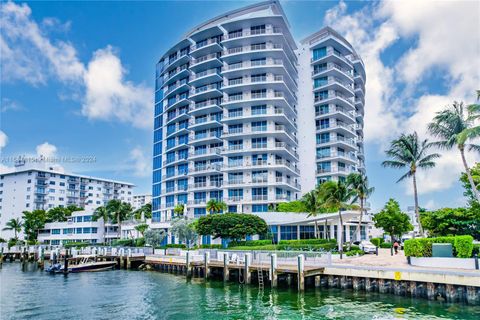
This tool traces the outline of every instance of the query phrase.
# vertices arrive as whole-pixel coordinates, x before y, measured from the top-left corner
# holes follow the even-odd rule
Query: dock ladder
[[[263,270],[261,267],[258,271],[258,279],[259,289],[263,290],[264,288],[264,283]]]

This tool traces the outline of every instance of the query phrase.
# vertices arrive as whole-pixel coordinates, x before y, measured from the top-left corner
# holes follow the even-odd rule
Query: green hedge
[[[291,244],[286,244],[288,245],[282,244],[275,245],[253,246],[242,246],[228,248],[234,250],[264,250],[268,251],[273,250],[279,250],[284,251],[282,250],[303,251],[331,251],[336,249],[336,243],[326,243],[322,244],[313,245]]]
[[[282,240],[278,243],[282,245],[284,244],[287,245],[315,245],[331,243],[336,243],[336,240],[334,239],[326,240],[328,239],[302,239],[298,240]]]
[[[370,240],[372,244],[378,247],[380,247],[381,244],[384,243],[384,239],[382,238],[373,238]]]
[[[380,248],[386,248],[390,249],[392,247],[392,243],[390,242],[382,242],[384,243],[380,243]]]
[[[473,247],[472,254],[472,258],[475,254],[480,255],[480,244],[474,244]]]
[[[65,248],[82,248],[87,247],[93,245],[87,242],[71,242],[64,245]]]
[[[131,247],[135,246],[135,240],[133,239],[119,239],[112,241],[112,246],[120,246]]]
[[[249,240],[247,241],[233,241],[229,242],[228,247],[248,246],[257,246],[270,245],[272,244],[272,240]]]
[[[222,245],[220,244],[203,244],[199,247],[202,249],[222,249]]]
[[[466,235],[462,236],[441,237],[431,238],[419,238],[406,240],[404,246],[406,256],[421,257],[432,257],[432,243],[451,243],[453,248],[453,252],[454,256],[461,258],[468,258],[472,256],[472,252],[474,247],[473,242],[473,237]]]
[[[356,250],[351,250],[346,253],[347,256],[356,256],[357,254],[361,256],[362,255],[364,255],[364,251],[359,249],[354,249]]]

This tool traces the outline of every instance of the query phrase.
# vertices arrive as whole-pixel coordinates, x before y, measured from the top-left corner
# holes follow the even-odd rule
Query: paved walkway
[[[480,275],[480,271],[467,269],[443,268],[439,268],[421,267],[408,265],[407,260],[404,254],[404,251],[400,250],[398,254],[391,256],[390,249],[379,249],[379,255],[371,254],[367,254],[357,257],[344,257],[344,259],[334,258],[332,262],[335,265],[358,267],[388,268],[401,269],[405,269],[423,271],[445,272],[450,273],[471,273]]]

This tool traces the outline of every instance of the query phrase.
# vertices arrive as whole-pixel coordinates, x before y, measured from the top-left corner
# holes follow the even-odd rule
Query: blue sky
[[[66,170],[97,176],[130,181],[136,184],[138,193],[150,193],[153,97],[155,64],[164,51],[197,24],[222,13],[252,3],[239,1],[189,1],[163,2],[52,2],[2,3],[1,42],[1,90],[0,147],[3,167],[13,165],[5,158],[18,155],[95,156],[95,164],[62,163]],[[386,2],[281,1],[297,41],[329,24],[348,38],[363,57],[367,69],[366,117],[365,121],[367,173],[376,190],[370,201],[374,208],[379,208],[391,197],[398,199],[403,207],[413,204],[410,184],[395,184],[396,179],[402,175],[401,171],[381,168],[383,152],[389,141],[400,133],[416,130],[426,138],[425,126],[437,111],[454,100],[473,101],[473,90],[480,88],[480,35],[474,32],[480,24],[476,14],[480,9],[478,2],[440,2],[425,4],[416,1]],[[419,176],[420,204],[429,208],[464,205],[462,190],[458,181],[461,165],[459,155],[453,151],[442,157],[437,168]],[[468,159],[472,163],[480,160],[478,155],[471,154]]]

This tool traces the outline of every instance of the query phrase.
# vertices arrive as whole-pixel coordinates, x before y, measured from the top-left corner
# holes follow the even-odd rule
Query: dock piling
[[[208,278],[210,274],[209,264],[210,260],[210,252],[208,251],[207,250],[204,254],[204,275],[205,279],[209,279]]]
[[[229,279],[229,273],[228,262],[229,256],[228,258],[228,253],[224,253],[223,256],[223,279],[224,281],[228,281]]]
[[[277,269],[277,254],[271,254],[270,269],[270,275],[271,287],[273,288],[277,287],[278,282]]]
[[[298,290],[300,291],[304,291],[305,287],[304,267],[305,261],[305,255],[302,254],[297,256],[297,260],[298,276]]]
[[[188,251],[186,253],[186,272],[187,280],[189,277],[190,279],[192,275],[191,268],[191,253],[192,252]]]
[[[244,274],[244,279],[246,284],[250,284],[251,282],[251,274],[250,270],[251,260],[251,253],[245,253],[245,257]]]

